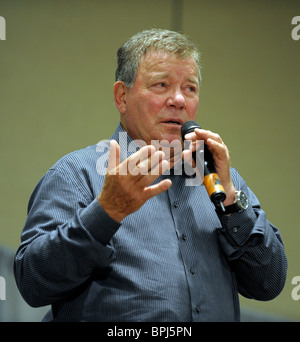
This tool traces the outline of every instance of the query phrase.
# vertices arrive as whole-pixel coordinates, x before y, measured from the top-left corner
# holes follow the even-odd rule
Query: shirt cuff
[[[221,231],[225,236],[228,242],[231,242],[232,245],[239,246],[243,246],[250,243],[254,237],[256,238],[263,237],[264,233],[263,227],[259,226],[255,226],[257,218],[256,214],[252,207],[249,206],[247,209],[241,212],[233,213],[229,216],[223,215],[219,215],[219,219],[222,225]]]
[[[107,245],[113,236],[119,228],[122,225],[114,220],[102,209],[96,197],[96,199],[91,202],[89,206],[81,210],[80,214],[79,214],[82,224],[93,237],[104,245]]]

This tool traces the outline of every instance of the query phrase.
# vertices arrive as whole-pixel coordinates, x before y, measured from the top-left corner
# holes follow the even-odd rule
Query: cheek
[[[187,109],[188,114],[190,117],[194,117],[194,119],[197,115],[197,113],[199,101],[198,99],[196,100],[191,101],[188,105],[188,111]]]
[[[162,110],[164,106],[164,102],[160,99],[151,99],[147,98],[149,99],[144,99],[144,101],[140,103],[140,118],[143,122],[146,127],[148,125],[147,129],[150,129],[152,125],[154,125],[159,119],[160,113]]]
[[[156,97],[151,97],[146,100],[148,101],[145,101],[145,104],[147,107],[148,112],[153,114],[154,115],[155,115],[163,108],[165,104],[165,100],[163,97],[155,96]]]

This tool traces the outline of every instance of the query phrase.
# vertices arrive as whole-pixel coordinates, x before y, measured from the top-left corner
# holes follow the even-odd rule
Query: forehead
[[[140,76],[153,75],[155,74],[160,75],[168,76],[170,72],[175,72],[189,77],[193,76],[198,78],[198,68],[197,64],[192,56],[184,58],[179,58],[174,54],[166,52],[158,51],[148,51],[141,59],[137,72]]]

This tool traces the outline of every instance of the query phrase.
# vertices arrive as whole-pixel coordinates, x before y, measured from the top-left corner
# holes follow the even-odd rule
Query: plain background
[[[63,155],[110,137],[119,121],[119,114],[114,106],[112,91],[116,66],[116,51],[127,38],[138,31],[152,27],[176,29],[188,35],[198,46],[202,54],[202,69],[203,83],[201,87],[198,120],[201,126],[219,133],[230,149],[232,164],[240,173],[258,197],[270,221],[280,229],[285,245],[289,263],[288,276],[285,288],[278,298],[270,302],[259,302],[240,298],[243,306],[295,320],[300,319],[300,301],[292,300],[292,278],[300,275],[299,178],[299,150],[300,40],[294,41],[291,36],[293,17],[300,15],[300,2],[296,0],[254,0],[250,1],[230,0],[225,1],[215,0],[147,0],[68,0],[0,0],[0,15],[6,19],[6,41],[0,41],[0,108],[1,122],[0,143],[1,149],[0,180],[1,198],[0,245],[16,250],[19,244],[21,231],[25,221],[28,199],[35,185],[47,170]]]

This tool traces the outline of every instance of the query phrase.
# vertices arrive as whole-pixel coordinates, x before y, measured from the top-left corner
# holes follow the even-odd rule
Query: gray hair
[[[118,64],[115,75],[116,81],[123,81],[127,87],[132,87],[134,83],[138,67],[141,59],[145,54],[148,49],[152,49],[155,51],[161,51],[174,54],[179,58],[193,57],[198,67],[199,81],[201,81],[200,66],[200,54],[196,46],[184,35],[174,31],[158,29],[150,29],[138,33],[132,37],[118,49],[117,54]]]

